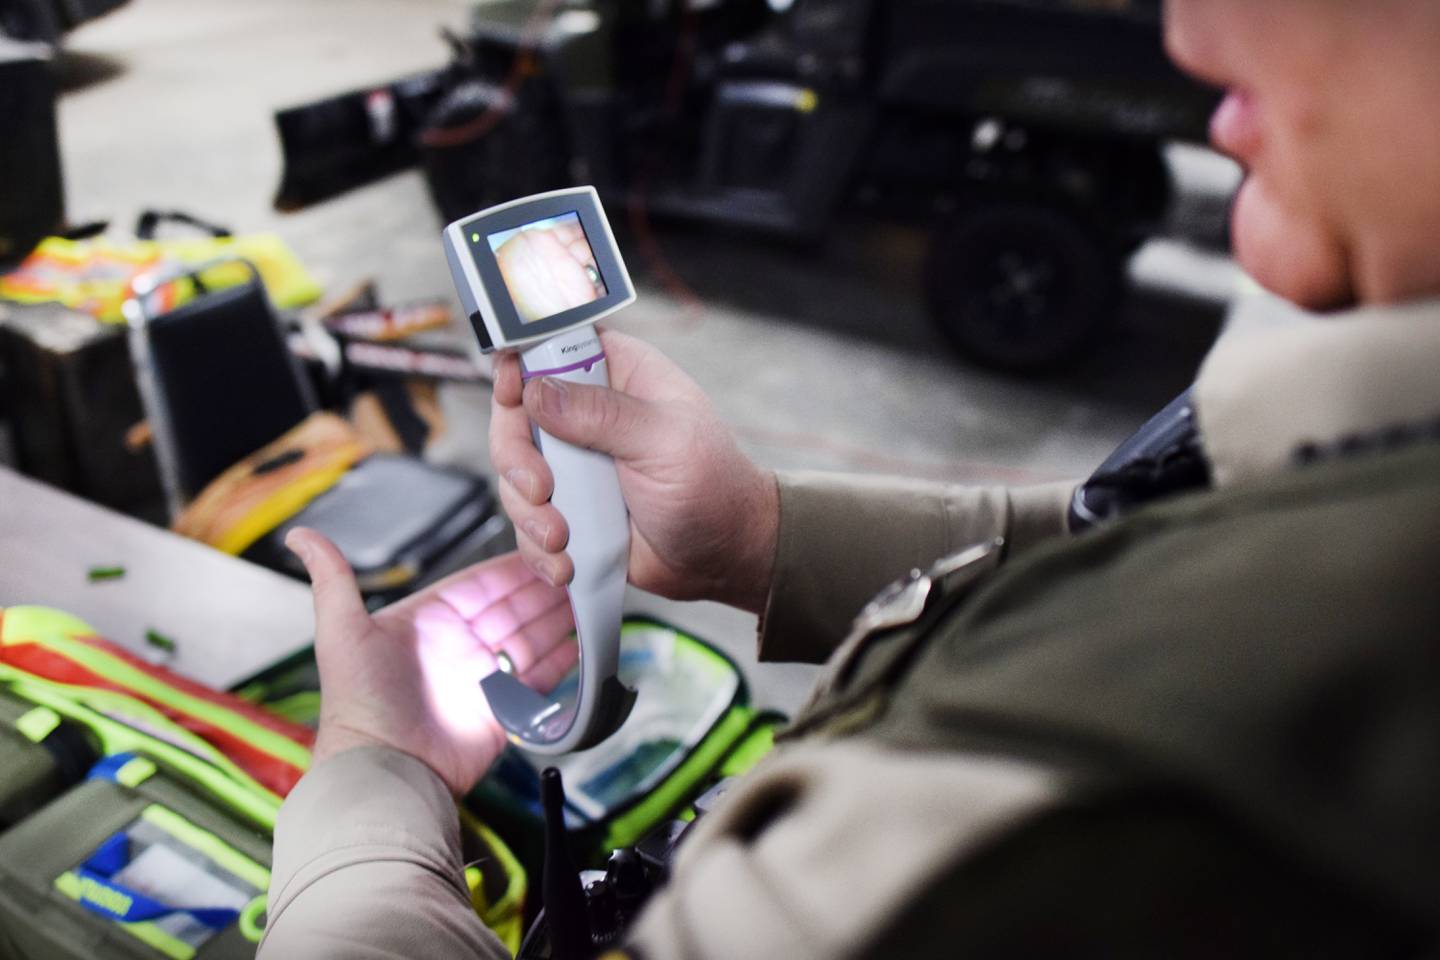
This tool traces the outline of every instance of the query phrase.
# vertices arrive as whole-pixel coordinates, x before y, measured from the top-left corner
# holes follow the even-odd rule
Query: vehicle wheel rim
[[[993,254],[973,260],[962,279],[962,288],[970,292],[963,313],[965,323],[988,335],[1007,340],[1024,339],[1043,327],[1052,326],[1056,319],[1056,304],[1063,303],[1067,285],[1063,260],[1057,253],[1041,244],[1013,242],[995,245]]]

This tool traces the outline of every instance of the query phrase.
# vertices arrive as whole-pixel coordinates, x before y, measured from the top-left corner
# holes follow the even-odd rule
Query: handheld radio
[[[446,256],[461,300],[483,351],[518,350],[525,380],[545,375],[576,383],[608,385],[606,359],[593,323],[635,301],[634,289],[597,194],[591,186],[540,194],[496,206],[449,224],[443,235]],[[550,756],[593,746],[612,734],[629,714],[636,695],[617,679],[619,648],[629,546],[628,516],[612,458],[565,443],[532,426],[536,444],[555,476],[552,501],[570,527],[568,551],[576,572],[568,590],[579,642],[579,682],[573,703],[545,698],[508,674],[497,670],[480,683],[495,717],[518,747]]]

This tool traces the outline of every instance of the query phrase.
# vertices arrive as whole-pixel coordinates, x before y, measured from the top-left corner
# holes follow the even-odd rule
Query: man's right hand
[[[518,357],[508,353],[496,357],[490,455],[499,474],[501,501],[516,528],[520,552],[535,573],[558,586],[570,582],[574,566],[564,552],[569,536],[566,521],[550,503],[554,477],[531,439],[530,421],[561,440],[613,456],[631,521],[630,582],[641,589],[679,600],[711,599],[760,613],[768,595],[778,534],[779,504],[775,477],[746,458],[700,388],[663,354],[641,341],[609,330],[602,333],[611,389],[540,378],[523,385]]]

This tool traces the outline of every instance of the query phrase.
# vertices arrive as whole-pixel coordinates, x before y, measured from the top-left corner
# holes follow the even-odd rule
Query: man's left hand
[[[303,561],[311,577],[316,615],[316,653],[322,689],[321,713],[314,762],[356,746],[386,746],[414,756],[432,768],[458,797],[469,790],[505,748],[506,740],[481,691],[479,681],[497,668],[497,656],[502,654],[519,679],[543,693],[551,690],[576,662],[572,615],[565,591],[540,580],[514,553],[474,566],[372,615],[366,610],[349,565],[327,538],[309,529],[295,529],[285,542]]]

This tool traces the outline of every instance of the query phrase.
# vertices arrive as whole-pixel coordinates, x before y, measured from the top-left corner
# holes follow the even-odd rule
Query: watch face
[[[607,296],[609,292],[578,211],[571,211],[531,222],[518,227],[488,234],[484,239],[494,257],[520,323],[528,325],[594,302]],[[476,243],[479,234],[470,238]]]

